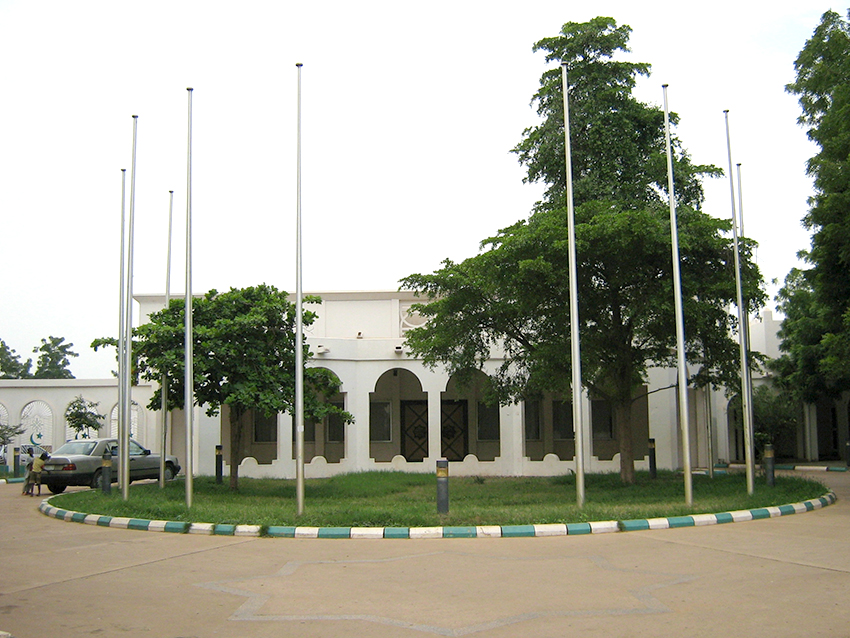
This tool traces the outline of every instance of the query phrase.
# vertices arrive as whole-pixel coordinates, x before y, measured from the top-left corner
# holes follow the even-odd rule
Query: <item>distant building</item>
[[[306,424],[305,441],[306,477],[311,478],[364,470],[434,471],[437,458],[450,459],[452,475],[557,475],[575,470],[571,403],[569,396],[546,394],[538,400],[504,406],[487,405],[483,395],[484,373],[493,372],[503,361],[496,351],[477,382],[463,390],[445,371],[428,369],[404,349],[405,333],[423,320],[409,310],[417,300],[411,292],[320,292],[322,302],[311,307],[319,316],[306,335],[313,355],[310,365],[331,369],[342,381],[341,392],[332,399],[354,415],[355,422],[347,425],[334,418]],[[0,420],[22,422],[27,429],[20,442],[35,441],[55,447],[74,435],[64,426],[64,409],[78,395],[100,403],[100,411],[108,415],[106,432],[117,434],[117,385],[115,379],[99,381],[71,380],[0,380]],[[633,411],[636,468],[648,468],[648,439],[655,438],[658,468],[675,469],[683,467],[674,369],[651,369],[647,395],[635,401]],[[689,390],[691,466],[704,468],[713,462],[743,460],[743,427],[723,392]],[[291,416],[284,414],[267,417],[250,412],[244,416],[249,434],[244,437],[240,477],[295,477],[295,466]],[[788,455],[813,461],[834,454],[847,438],[847,402],[840,421],[834,407],[826,407],[828,427],[824,427],[823,406],[810,406],[807,419]],[[587,472],[615,472],[619,470],[618,444],[608,403],[585,398],[586,439],[585,466]],[[195,409],[193,442],[196,474],[214,474],[216,445],[223,445],[225,462],[229,457],[229,419],[226,406],[221,415],[209,418],[201,407]],[[159,452],[161,433],[160,413],[146,409],[155,388],[144,385],[133,388],[134,411],[133,436],[142,444]],[[768,310],[751,327],[752,347],[771,356],[778,356],[777,322]],[[173,412],[167,451],[185,459],[185,420],[182,411]],[[164,306],[164,296],[137,296],[142,321]],[[843,427],[844,439],[836,434]]]

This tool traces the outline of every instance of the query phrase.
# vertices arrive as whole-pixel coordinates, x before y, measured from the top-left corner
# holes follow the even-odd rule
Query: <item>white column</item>
[[[500,449],[498,457],[502,470],[506,475],[519,476],[522,472],[524,452],[524,434],[523,411],[523,403],[517,403],[500,407]]]
[[[343,387],[346,393],[347,409],[355,418],[355,422],[346,426],[345,435],[345,462],[347,467],[354,471],[362,471],[371,468],[370,449],[369,420],[370,410],[370,387],[358,384],[356,363],[354,373],[343,378]]]
[[[280,476],[291,479],[295,477],[295,462],[293,458],[293,452],[292,431],[293,421],[292,416],[288,413],[278,413],[278,420],[277,464],[279,467],[278,472]]]
[[[442,392],[446,384],[445,376],[435,373],[422,378],[423,388],[427,393],[428,401],[428,454],[426,461],[429,467],[436,468],[436,460],[442,458],[442,449],[441,428],[442,412],[441,408]]]

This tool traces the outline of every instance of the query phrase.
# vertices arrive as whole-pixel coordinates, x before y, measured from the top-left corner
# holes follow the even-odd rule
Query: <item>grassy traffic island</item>
[[[195,478],[191,510],[185,507],[185,483],[179,480],[168,483],[162,490],[157,483],[132,485],[127,502],[114,486],[109,496],[95,489],[54,496],[50,502],[54,507],[106,516],[198,523],[275,526],[356,527],[406,527],[516,525],[602,521],[622,521],[737,511],[797,503],[823,496],[829,489],[817,481],[795,476],[777,476],[775,487],[768,487],[760,476],[752,496],[748,496],[744,474],[719,474],[714,477],[693,476],[694,507],[685,506],[682,474],[661,471],[654,480],[645,472],[638,472],[635,485],[622,485],[618,474],[594,474],[585,476],[585,507],[576,507],[575,475],[552,477],[453,477],[449,479],[450,513],[438,515],[436,505],[436,480],[433,475],[395,472],[366,472],[305,481],[305,512],[299,517],[296,512],[295,480],[240,478],[238,493],[228,489],[227,480],[218,485],[212,477]]]

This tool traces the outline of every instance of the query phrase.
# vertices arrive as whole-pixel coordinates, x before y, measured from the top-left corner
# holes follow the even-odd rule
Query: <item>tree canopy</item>
[[[663,112],[631,97],[635,73],[648,73],[649,65],[613,62],[612,54],[625,48],[629,27],[617,27],[611,18],[598,18],[585,24],[567,23],[558,37],[539,41],[535,48],[550,51],[548,59],[565,58],[571,69],[571,119],[571,142],[576,176],[576,243],[583,384],[597,397],[611,401],[620,451],[621,477],[626,482],[634,481],[631,406],[651,367],[675,365],[675,325],[669,213],[667,209]],[[414,308],[429,321],[408,333],[407,345],[429,365],[444,365],[463,381],[500,349],[505,361],[493,378],[493,392],[501,402],[512,402],[546,390],[570,394],[568,242],[563,197],[564,161],[560,85],[547,70],[536,98],[545,124],[527,131],[516,149],[531,181],[542,180],[550,187],[532,215],[482,241],[482,253],[458,263],[447,260],[434,274],[412,274],[400,282],[428,299]],[[736,299],[732,240],[727,236],[732,222],[715,219],[697,210],[702,197],[699,174],[717,174],[714,167],[693,167],[680,147],[675,162],[685,186],[678,213],[687,356],[695,383],[735,384],[738,348],[731,336],[738,326],[728,308]],[[751,258],[753,242],[741,241],[746,310],[757,310],[764,298],[761,275]]]
[[[21,362],[20,357],[15,350],[9,347],[4,341],[0,340],[0,378],[11,379],[32,378],[31,369],[32,361],[30,358],[25,362]]]
[[[268,415],[293,411],[295,398],[295,336],[296,306],[288,300],[286,293],[266,284],[222,293],[213,290],[193,302],[194,374],[194,396],[197,404],[206,406],[208,415],[216,415],[222,406],[228,406],[230,414],[230,486],[237,490],[243,431],[242,416],[250,409]],[[141,378],[159,383],[165,374],[168,389],[167,398],[169,409],[184,408],[184,325],[185,309],[182,300],[173,300],[169,307],[151,315],[149,321],[134,330],[136,340],[133,346]],[[339,390],[340,382],[332,372],[324,368],[306,367],[305,372],[305,418],[320,420],[330,413],[340,414],[347,423],[352,420],[351,415],[334,406],[329,400]],[[153,410],[161,409],[161,387],[155,391],[148,407]],[[317,316],[313,312],[303,311],[304,327],[310,326]],[[309,348],[302,342],[305,362],[310,358]],[[319,301],[311,296],[305,303]]]
[[[802,224],[812,233],[810,250],[800,253],[810,267],[791,271],[778,297],[780,308],[785,315],[781,332],[784,357],[776,366],[790,383],[786,384],[802,400],[813,401],[820,397],[834,397],[850,388],[850,366],[847,362],[850,351],[850,24],[834,11],[827,11],[795,61],[796,78],[785,89],[798,97],[802,112],[798,121],[818,148],[818,153],[807,162],[807,172],[813,179],[815,192]]]
[[[34,348],[33,352],[39,355],[36,370],[33,377],[43,379],[74,379],[73,374],[69,371],[70,358],[80,356],[71,350],[73,343],[63,343],[65,338],[51,336],[41,340],[41,346]]]
[[[20,361],[20,356],[4,342],[0,339],[0,378],[15,379],[35,378],[42,379],[73,379],[74,377],[69,368],[70,358],[79,356],[78,353],[72,351],[73,343],[64,343],[64,338],[51,336],[41,340],[41,346],[33,348],[33,352],[39,355],[35,372],[32,372],[32,360],[28,359],[24,362]]]
[[[533,45],[533,51],[546,51],[546,62],[567,62],[568,76],[574,201],[576,205],[595,200],[618,200],[636,206],[659,201],[667,189],[666,155],[663,110],[641,102],[632,95],[638,77],[650,75],[651,65],[615,59],[616,54],[629,52],[628,41],[631,28],[626,25],[617,26],[613,17],[597,17],[585,23],[567,22],[557,36],[543,39]],[[563,98],[560,67],[542,73],[539,90],[531,98],[543,123],[524,130],[522,141],[512,150],[527,169],[525,181],[546,183],[544,203],[561,208],[564,204],[566,176],[564,159]],[[693,165],[676,137],[672,141],[677,157],[674,170],[678,203],[699,207],[704,198],[699,176],[721,174],[717,167]],[[678,123],[678,115],[670,113],[671,123]]]

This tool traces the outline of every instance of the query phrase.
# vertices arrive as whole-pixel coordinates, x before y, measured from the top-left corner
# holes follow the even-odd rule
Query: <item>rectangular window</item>
[[[595,439],[607,439],[609,440],[614,438],[613,418],[613,410],[610,402],[602,400],[593,400],[591,403],[591,414],[593,437]]]
[[[391,441],[391,402],[370,402],[370,441],[388,442]]]
[[[273,443],[277,442],[277,414],[265,415],[261,412],[253,411],[254,429],[254,443]]]
[[[478,440],[483,441],[498,441],[500,437],[500,410],[498,404],[488,405],[482,402],[478,402]]]
[[[537,441],[541,440],[541,413],[540,415],[541,403],[539,400],[526,400],[524,403],[524,414],[525,436],[526,440],[533,441]]]
[[[344,442],[344,423],[342,418],[336,414],[331,414],[326,417],[326,442]],[[334,406],[341,410],[344,410],[344,402],[331,402]]]
[[[572,411],[572,401],[553,400],[552,405],[553,429],[553,436],[555,440],[570,440],[574,439],[574,433]]]

